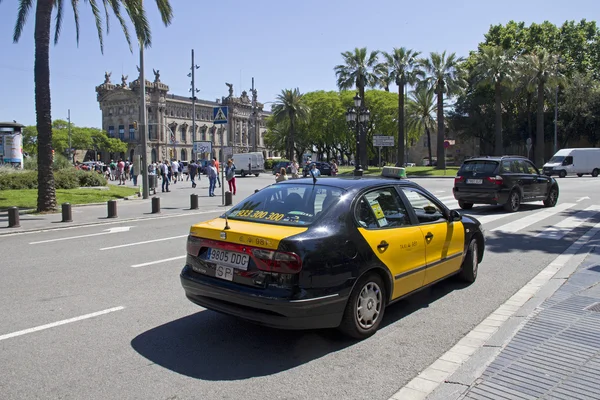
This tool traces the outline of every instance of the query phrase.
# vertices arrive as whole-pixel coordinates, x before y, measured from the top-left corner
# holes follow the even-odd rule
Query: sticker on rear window
[[[370,200],[369,202],[370,206],[373,211],[378,222],[380,227],[387,226],[388,224],[387,220],[379,202],[376,200]]]

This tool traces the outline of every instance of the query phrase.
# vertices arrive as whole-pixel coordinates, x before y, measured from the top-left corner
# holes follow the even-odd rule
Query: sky
[[[273,102],[282,89],[298,87],[302,93],[317,90],[337,90],[334,67],[342,62],[341,52],[365,46],[370,50],[392,51],[393,47],[407,47],[424,53],[447,51],[465,57],[482,42],[491,25],[504,24],[511,20],[540,23],[546,20],[560,26],[565,20],[599,20],[600,4],[599,0],[453,0],[408,1],[312,0],[293,1],[277,0],[239,1],[171,0],[174,16],[172,24],[167,28],[162,24],[154,0],[145,0],[152,31],[152,47],[145,51],[146,79],[153,79],[152,69],[160,70],[160,80],[169,86],[171,93],[188,97],[190,86],[191,49],[195,51],[196,83],[199,98],[213,101],[228,94],[227,82],[232,83],[237,97],[244,90],[249,91],[254,76],[259,102]],[[71,121],[78,126],[101,127],[101,115],[94,88],[103,82],[105,71],[112,72],[112,83],[120,83],[122,73],[131,81],[137,77],[139,50],[135,43],[131,53],[114,15],[110,20],[110,33],[104,37],[104,54],[101,53],[90,5],[80,1],[80,46],[75,41],[75,27],[70,2],[64,2],[65,10],[59,43],[50,47],[52,119],[66,119],[70,109]],[[12,40],[18,0],[3,0],[0,4],[0,121],[16,121],[25,125],[35,125],[34,82],[33,67],[35,8],[31,11],[21,38],[16,45]]]

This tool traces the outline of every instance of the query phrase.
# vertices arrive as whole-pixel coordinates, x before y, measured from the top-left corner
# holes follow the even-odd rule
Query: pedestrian
[[[178,164],[178,170],[179,180],[182,181],[183,181],[183,165],[181,161],[179,159]]]
[[[195,161],[192,161],[191,164],[188,165],[188,175],[191,180],[192,186],[192,188],[196,188],[195,177],[198,170],[198,166]]]
[[[119,159],[119,161],[117,165],[117,177],[119,181],[119,185],[125,185],[125,173],[124,168],[125,170],[125,164],[122,159]]]
[[[214,160],[211,160],[210,164],[207,168],[207,176],[209,180],[209,197],[213,197],[215,196],[214,191],[216,183],[217,172],[215,167],[214,164]]]
[[[316,168],[316,164],[312,164],[311,168],[309,171],[310,175],[314,178],[318,177],[321,175],[320,170]]]
[[[133,163],[130,167],[130,173],[132,181],[134,186],[137,186],[137,180],[138,176],[137,175],[137,171],[134,170],[134,166]]]
[[[178,175],[179,169],[179,163],[175,160],[173,160],[171,164],[171,176],[173,179],[173,183],[176,184],[177,182]]]
[[[291,175],[293,179],[299,178],[298,172],[299,170],[299,166],[296,160],[294,159],[293,159],[290,165]]]
[[[336,176],[338,172],[338,167],[337,162],[335,159],[332,161],[331,168],[331,172],[332,176]]]
[[[115,177],[117,166],[113,159],[112,158],[109,165],[110,173],[110,180],[113,181],[115,180]]]
[[[169,192],[169,183],[170,179],[169,175],[168,177],[169,171],[166,159],[161,165],[159,165],[160,170],[160,174],[162,178],[162,192],[165,192],[165,184],[166,186],[166,192]]]
[[[236,193],[236,183],[235,172],[236,168],[234,163],[232,159],[228,159],[227,165],[225,169],[225,178],[227,181],[229,185],[229,191],[233,193],[234,196]]]
[[[216,157],[213,158],[213,159],[217,173],[217,182],[219,186],[220,187],[221,187],[220,174],[220,170],[219,166],[220,166],[218,161]]]
[[[281,167],[280,171],[281,172],[276,175],[276,180],[277,184],[279,182],[288,180],[288,178],[285,167]]]

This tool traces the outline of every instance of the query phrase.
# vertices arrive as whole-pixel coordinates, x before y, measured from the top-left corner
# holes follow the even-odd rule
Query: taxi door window
[[[383,188],[364,194],[359,200],[355,209],[355,216],[360,226],[368,229],[387,228],[396,228],[404,226],[411,225],[410,218],[407,212],[406,208],[397,192],[392,188]]]
[[[411,188],[401,188],[407,198],[415,213],[420,224],[424,224],[435,223],[447,220],[444,213],[443,209],[422,193]]]

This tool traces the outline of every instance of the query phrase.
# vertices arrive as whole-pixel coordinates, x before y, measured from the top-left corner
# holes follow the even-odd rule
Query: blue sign
[[[228,115],[228,107],[226,106],[222,106],[220,107],[213,107],[213,123],[216,124],[225,124],[227,123]]]

